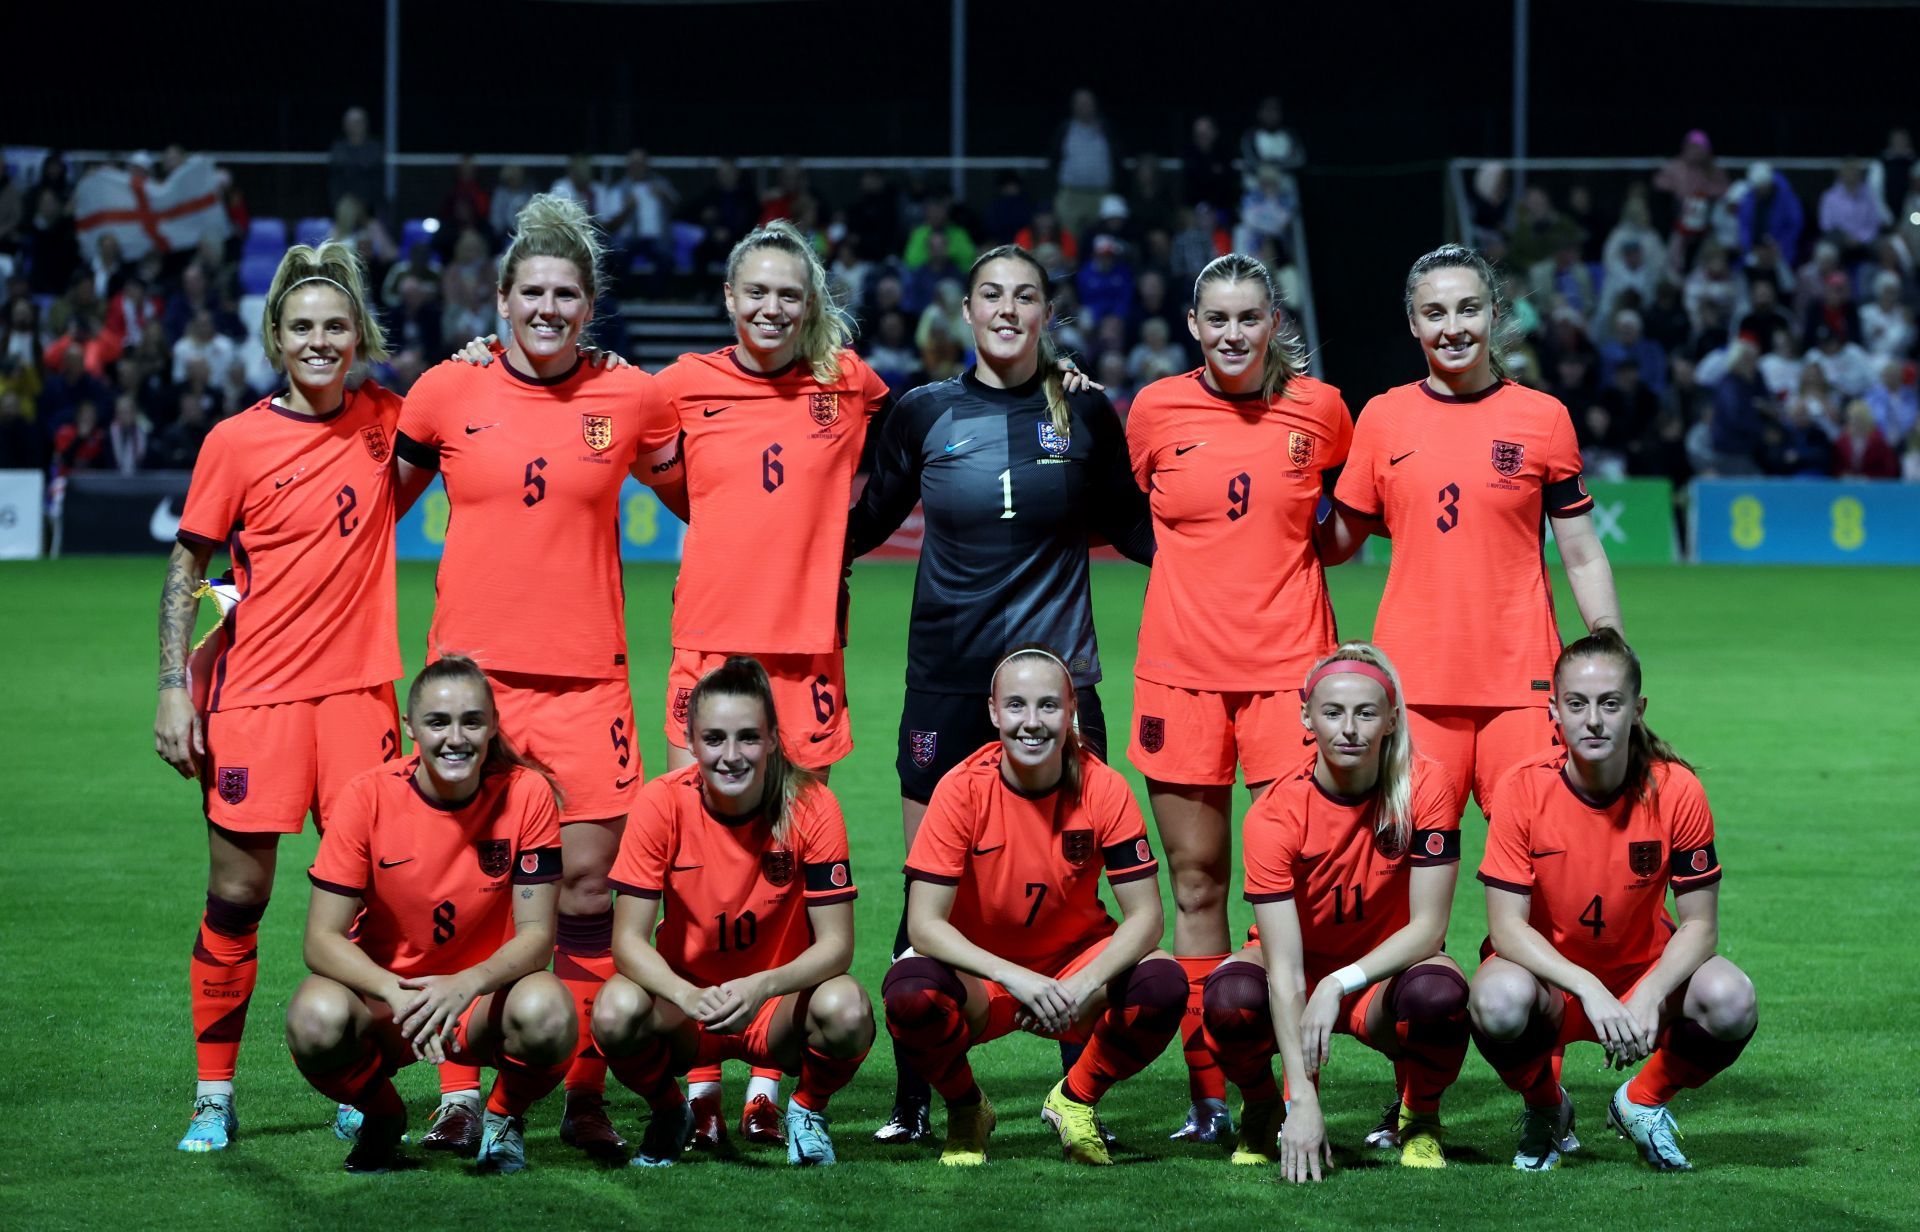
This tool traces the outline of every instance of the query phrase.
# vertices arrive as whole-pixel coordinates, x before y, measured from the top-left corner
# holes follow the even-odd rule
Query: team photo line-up
[[[477,341],[399,396],[349,374],[386,353],[353,253],[338,242],[289,249],[267,295],[260,336],[285,388],[213,429],[195,469],[162,592],[155,750],[201,789],[210,850],[206,908],[188,961],[199,1085],[181,1151],[223,1151],[238,1141],[234,1079],[280,836],[319,827],[300,983],[284,1024],[294,1064],[336,1108],[349,1172],[384,1172],[399,1158],[408,1120],[392,1074],[416,1059],[438,1066],[441,1101],[418,1145],[505,1172],[525,1168],[526,1109],[564,1084],[559,1137],[596,1160],[657,1167],[726,1142],[721,1063],[754,1067],[737,1128],[801,1165],[835,1162],[827,1109],[886,1028],[898,1079],[879,1143],[934,1143],[933,1094],[945,1105],[944,1165],[984,1164],[997,1115],[971,1068],[972,1048],[1018,1029],[1059,1041],[1061,1076],[1041,1105],[1069,1161],[1111,1163],[1100,1098],[1179,1039],[1189,1074],[1182,1138],[1305,1182],[1331,1163],[1317,1083],[1336,1032],[1392,1058],[1397,1095],[1367,1141],[1414,1167],[1445,1167],[1440,1106],[1472,1043],[1522,1102],[1515,1168],[1549,1170],[1579,1144],[1560,1070],[1567,1043],[1594,1040],[1624,1070],[1606,1119],[1656,1169],[1687,1169],[1668,1101],[1733,1063],[1758,1022],[1751,981],[1716,951],[1719,862],[1700,780],[1651,729],[1565,406],[1505,378],[1498,282],[1477,252],[1449,244],[1412,264],[1402,306],[1428,375],[1371,399],[1355,421],[1337,389],[1311,378],[1264,265],[1230,253],[1199,274],[1188,319],[1205,364],[1142,389],[1126,420],[1051,342],[1052,293],[1042,264],[1014,245],[981,254],[964,289],[977,363],[896,400],[857,354],[815,250],[785,222],[753,231],[732,250],[722,291],[737,341],[649,374],[583,344],[603,282],[598,233],[578,205],[543,194],[524,207],[498,273],[505,344]],[[855,881],[829,769],[852,749],[844,683],[848,563],[884,543],[918,505],[925,510],[897,745],[906,886],[879,1000],[852,978]],[[629,683],[616,502],[631,473],[688,525],[673,601],[664,775],[644,774]],[[1109,752],[1089,587],[1090,541],[1149,566],[1125,754],[1143,776],[1176,910],[1166,950],[1156,840]],[[438,474],[451,507],[424,668],[399,711],[394,525]],[[1472,972],[1443,950],[1469,793],[1490,820],[1482,866],[1490,934]],[[1376,533],[1394,544],[1373,642],[1340,642],[1324,576]],[[1254,798],[1238,838],[1256,928],[1236,950],[1226,924],[1236,775]],[[1548,517],[1588,635],[1562,647],[1541,547]],[[632,1151],[606,1110],[608,1070],[652,1108]],[[195,646],[197,608],[210,596],[221,619]],[[871,424],[871,474],[855,488]]]

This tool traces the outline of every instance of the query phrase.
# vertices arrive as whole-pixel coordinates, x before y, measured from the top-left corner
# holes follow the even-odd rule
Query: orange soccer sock
[[[448,1061],[438,1066],[440,1089],[443,1097],[452,1094],[479,1090],[481,1083],[481,1068],[476,1066]]]
[[[611,910],[591,915],[559,914],[554,971],[573,996],[580,1031],[578,1052],[565,1076],[566,1091],[604,1094],[607,1064],[591,1036],[592,1006],[600,988],[615,969],[611,953],[613,917]]]
[[[1226,1079],[1218,1059],[1207,1043],[1204,1028],[1204,989],[1208,977],[1229,955],[1225,953],[1204,956],[1176,956],[1175,960],[1184,973],[1188,988],[1183,1019],[1180,1029],[1192,1100],[1224,1099]]]
[[[648,1040],[637,1052],[625,1056],[610,1058],[605,1062],[617,1078],[657,1110],[677,1104],[682,1098],[677,1084],[673,1081],[670,1046],[665,1039]]]
[[[1721,1040],[1692,1018],[1681,1017],[1669,1027],[1663,1040],[1628,1086],[1628,1097],[1633,1103],[1652,1106],[1666,1104],[1680,1090],[1700,1087],[1735,1062],[1753,1036],[1751,1032],[1738,1040]]]
[[[369,1115],[404,1115],[405,1106],[391,1080],[392,1066],[371,1037],[363,1041],[358,1055],[345,1065],[322,1069],[296,1060],[296,1065],[314,1088],[337,1103],[352,1106]]]
[[[190,994],[198,1076],[201,1081],[229,1081],[234,1077],[236,1060],[257,975],[257,931],[267,903],[245,905],[233,903],[209,893],[189,963]]]
[[[832,1096],[849,1082],[869,1051],[863,1049],[858,1055],[847,1058],[837,1058],[821,1052],[809,1045],[804,1050],[797,1084],[791,1098],[797,1105],[817,1113],[824,1113]]]
[[[1203,1021],[1208,1044],[1225,1078],[1238,1086],[1247,1102],[1260,1102],[1280,1097],[1271,1066],[1276,1047],[1270,1012],[1270,996],[1264,969],[1250,963],[1231,963],[1219,967],[1206,980]]]
[[[1089,1104],[1097,1102],[1114,1084],[1139,1072],[1152,1062],[1180,1030],[1189,988],[1186,976],[1178,963],[1162,958],[1143,961],[1109,985],[1109,1007],[1096,1024],[1086,1048],[1064,1080],[1063,1091],[1070,1099]],[[1216,1065],[1214,1071],[1224,1097],[1224,1083]]]
[[[544,1067],[531,1066],[510,1056],[503,1055],[498,1058],[497,1076],[487,1101],[488,1110],[502,1116],[522,1116],[529,1107],[552,1091],[566,1074],[568,1066],[566,1062]]]

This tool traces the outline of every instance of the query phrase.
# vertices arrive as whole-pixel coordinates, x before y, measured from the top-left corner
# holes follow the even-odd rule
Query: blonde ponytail
[[[750,252],[767,246],[785,252],[799,260],[806,271],[807,290],[805,311],[797,332],[796,357],[808,365],[817,383],[831,384],[840,380],[840,353],[851,345],[855,334],[852,318],[838,302],[826,267],[815,248],[791,221],[777,218],[750,233],[733,247],[727,261],[727,282],[735,282],[740,264]]]
[[[316,247],[297,244],[284,254],[271,280],[261,318],[261,345],[274,369],[284,368],[284,356],[277,334],[285,299],[296,288],[311,281],[329,285],[342,292],[349,301],[350,312],[360,339],[354,359],[378,362],[388,358],[389,352],[383,328],[369,308],[361,265],[353,247],[329,238]]]

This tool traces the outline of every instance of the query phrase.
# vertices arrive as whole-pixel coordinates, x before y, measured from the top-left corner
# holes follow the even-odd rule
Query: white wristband
[[[1332,976],[1340,985],[1343,996],[1350,995],[1368,986],[1372,982],[1358,964],[1350,964],[1333,972]]]

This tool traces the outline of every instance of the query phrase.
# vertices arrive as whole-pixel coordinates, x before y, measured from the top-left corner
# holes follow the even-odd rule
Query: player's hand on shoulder
[[[1104,392],[1106,387],[1095,381],[1086,373],[1078,368],[1077,364],[1071,358],[1063,357],[1059,360],[1059,367],[1062,374],[1062,387],[1067,394],[1078,394],[1088,392]]]
[[[170,688],[159,691],[154,728],[156,752],[184,778],[197,777],[205,750],[204,730],[201,717],[194,708],[188,691],[183,688]]]
[[[491,364],[498,342],[497,335],[490,334],[483,337],[474,337],[451,355],[450,359],[478,366],[487,366]]]
[[[589,366],[598,369],[609,369],[626,368],[634,366],[625,357],[614,351],[591,346],[581,346],[578,352]]]

